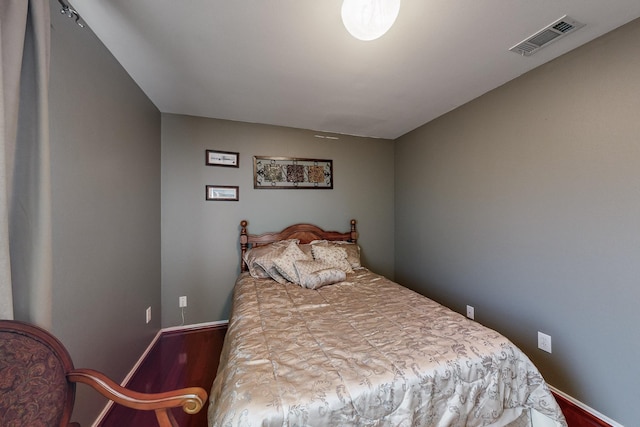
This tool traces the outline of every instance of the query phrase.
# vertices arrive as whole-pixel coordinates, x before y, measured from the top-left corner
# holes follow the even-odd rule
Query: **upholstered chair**
[[[16,321],[0,320],[0,427],[57,427],[78,426],[78,423],[69,423],[73,407],[75,394],[75,383],[79,382],[87,384],[109,399],[117,403],[139,410],[154,410],[160,427],[178,427],[170,408],[181,407],[186,413],[195,414],[202,408],[207,398],[207,392],[199,387],[191,387],[163,393],[140,393],[123,388],[99,372],[88,369],[74,369],[71,357],[59,340],[45,330],[35,326]]]

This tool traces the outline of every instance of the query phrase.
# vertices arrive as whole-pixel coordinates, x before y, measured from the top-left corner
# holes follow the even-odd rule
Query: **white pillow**
[[[360,247],[356,244],[352,242],[346,241],[341,241],[315,240],[310,243],[310,245],[331,246],[343,247],[347,253],[347,260],[350,264],[353,269],[362,268],[360,257]]]
[[[273,258],[273,262],[278,272],[287,280],[296,284],[300,284],[299,278],[294,266],[294,262],[298,260],[311,260],[311,258],[302,251],[295,242],[291,242],[277,257]]]
[[[257,278],[267,278],[271,277],[264,268],[256,262],[259,260],[266,264],[267,259],[272,258],[281,252],[282,248],[286,247],[290,242],[298,242],[297,238],[290,240],[285,240],[274,242],[270,244],[252,247],[246,251],[243,258],[247,266],[252,277]]]
[[[258,265],[267,273],[269,277],[281,284],[285,284],[288,282],[286,278],[282,276],[276,267],[273,260],[281,254],[287,247],[280,247],[273,250],[264,253],[260,257],[256,258],[254,262]]]
[[[321,261],[309,260],[298,260],[293,263],[301,284],[301,286],[310,289],[318,289],[323,286],[341,282],[346,279],[346,273],[342,270],[333,267]]]
[[[314,259],[324,262],[347,273],[352,273],[353,270],[350,264],[347,260],[347,254],[345,249],[341,247],[312,245],[312,251]]]

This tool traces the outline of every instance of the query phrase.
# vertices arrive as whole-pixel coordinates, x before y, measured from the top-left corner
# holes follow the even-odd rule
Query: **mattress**
[[[210,393],[209,426],[489,426],[528,425],[529,410],[534,409],[563,426],[567,426],[559,408],[538,370],[521,350],[500,334],[404,287],[366,269],[360,269],[348,275],[346,281],[312,290],[291,283],[283,285],[269,279],[255,279],[245,272],[239,276],[234,289],[233,306],[218,372]]]

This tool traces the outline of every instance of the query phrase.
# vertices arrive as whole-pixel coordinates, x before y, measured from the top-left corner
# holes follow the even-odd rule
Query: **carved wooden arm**
[[[194,414],[200,411],[207,399],[207,392],[199,387],[192,387],[159,393],[143,393],[130,390],[118,385],[103,374],[97,371],[89,369],[74,369],[66,374],[69,381],[87,384],[107,398],[119,404],[132,408],[142,410],[154,410],[160,427],[179,427],[169,408],[182,407],[187,414]]]

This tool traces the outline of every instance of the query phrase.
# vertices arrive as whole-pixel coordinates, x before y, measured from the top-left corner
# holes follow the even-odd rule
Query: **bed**
[[[278,232],[255,235],[247,233],[247,220],[240,223],[241,271],[234,288],[233,305],[219,367],[210,395],[209,426],[529,426],[534,425],[567,426],[562,413],[539,372],[523,352],[500,334],[361,266],[355,220],[351,220],[350,230],[343,232],[325,231],[311,224],[296,224]]]

